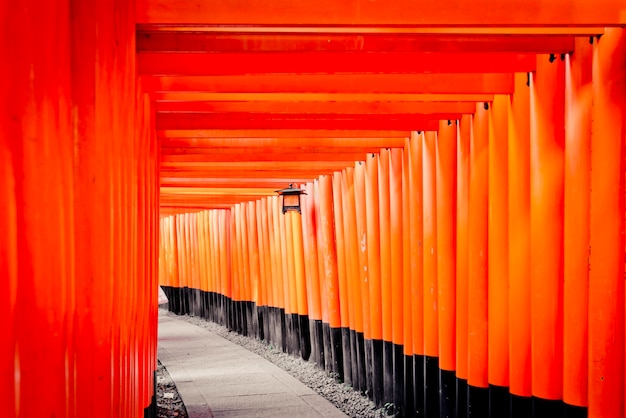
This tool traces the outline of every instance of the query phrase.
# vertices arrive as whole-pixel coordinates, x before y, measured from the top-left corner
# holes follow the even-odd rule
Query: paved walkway
[[[174,317],[159,315],[158,357],[165,366],[175,383],[191,418],[222,417],[346,417],[343,413],[328,401],[280,368],[261,357],[209,331]]]

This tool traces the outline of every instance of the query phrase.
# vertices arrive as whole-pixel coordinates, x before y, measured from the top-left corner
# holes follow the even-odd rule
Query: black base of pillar
[[[372,378],[373,402],[379,407],[384,406],[384,384],[383,351],[383,341],[375,339],[372,342]]]
[[[467,403],[468,387],[466,379],[462,379],[456,378],[456,399],[455,416],[458,418],[467,418]]]
[[[310,325],[308,315],[298,315],[299,319],[299,329],[300,347],[300,351],[302,359],[306,361],[310,360],[311,352],[311,342]]]
[[[257,309],[257,316],[258,332],[258,336],[259,340],[264,341],[266,340],[265,331],[265,317],[264,319],[265,306],[258,306]]]
[[[413,386],[414,382],[414,378],[413,373],[414,369],[413,360],[414,362],[413,355],[406,355],[405,353],[404,360],[405,364],[404,369],[404,397],[403,416],[410,418],[416,416],[415,411],[415,403]]]
[[[300,355],[300,320],[297,314],[292,313],[285,315],[285,321],[287,329],[288,336],[287,341],[288,346],[286,351],[291,354],[296,356]]]
[[[322,368],[328,372],[333,372],[333,353],[331,337],[330,329],[330,325],[326,323],[322,322],[323,337],[322,342],[323,340],[324,362]]]
[[[565,404],[564,411],[564,417],[567,418],[587,418],[588,416],[588,409],[585,407],[575,406],[567,404]]]
[[[398,416],[404,416],[405,398],[405,362],[406,358],[404,354],[404,348],[402,345],[394,344],[393,368],[394,390],[393,402],[395,406],[395,411]]]
[[[344,326],[341,330],[342,359],[343,369],[343,376],[341,381],[354,387],[353,380],[352,373],[353,375],[352,356],[352,347],[351,340],[350,329]]]
[[[506,417],[510,415],[510,409],[511,401],[510,397],[509,388],[500,386],[490,385],[489,388],[489,413],[490,418]]]
[[[158,414],[158,411],[156,397],[157,392],[156,375],[156,371],[154,371],[153,374],[153,395],[151,399],[151,403],[145,408],[144,409],[144,418],[157,418]]]
[[[321,320],[311,319],[310,318],[309,323],[311,339],[311,359],[320,369],[324,369],[325,366],[324,351],[323,328]]]
[[[489,416],[489,388],[484,388],[476,387],[468,384],[468,404],[467,402],[468,417],[473,418],[483,418]]]
[[[364,335],[362,332],[350,331],[354,334],[350,336],[354,341],[356,357],[356,369],[358,378],[356,387],[363,393],[365,393],[367,389],[367,382],[365,348],[365,344]]]
[[[532,418],[563,418],[564,414],[564,402],[557,400],[550,400],[534,397],[533,398],[533,411]]]
[[[247,302],[246,307],[247,307],[247,311],[248,335],[257,339],[261,339],[259,333],[258,313],[258,309],[256,303],[252,302]]]
[[[523,418],[532,417],[532,397],[527,397],[519,396],[511,394],[510,397],[510,404],[511,418]]]
[[[393,365],[394,349],[392,342],[383,340],[382,343],[382,347],[383,389],[382,403],[385,404],[394,402],[394,369]]]
[[[424,412],[425,408],[424,399],[424,364],[425,360],[423,355],[414,355],[413,364],[413,382],[414,380],[413,390],[414,408],[415,416],[421,417],[425,417]]]
[[[440,417],[455,417],[456,403],[456,376],[454,371],[440,370],[439,376],[440,394]]]
[[[369,399],[373,400],[373,369],[374,365],[373,354],[373,341],[370,339],[364,339],[364,349],[365,377],[365,385],[366,383],[365,393],[369,398]]]
[[[425,417],[440,417],[440,402],[439,379],[439,362],[437,357],[424,356],[424,399]]]
[[[330,327],[330,337],[332,357],[332,372],[335,373],[336,377],[340,382],[344,382],[344,367],[343,354],[342,333],[342,329],[338,327],[336,328]]]

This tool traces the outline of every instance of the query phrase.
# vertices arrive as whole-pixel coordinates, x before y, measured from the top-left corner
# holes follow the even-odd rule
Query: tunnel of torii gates
[[[189,0],[22,0],[0,2],[0,318],[0,389],[3,415],[21,417],[131,417],[156,415],[155,388],[158,284],[168,292],[170,311],[206,318],[313,362],[382,405],[392,402],[399,415],[430,417],[625,417],[624,199],[626,87],[626,2],[614,0],[535,0],[503,2],[495,0],[299,0]],[[283,214],[275,191],[291,183],[303,189],[302,211]]]

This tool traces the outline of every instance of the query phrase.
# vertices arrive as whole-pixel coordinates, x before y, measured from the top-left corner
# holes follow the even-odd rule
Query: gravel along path
[[[346,384],[337,382],[325,371],[319,369],[314,364],[283,352],[261,341],[241,335],[222,326],[196,317],[184,316],[178,316],[170,312],[162,310],[159,313],[183,319],[197,326],[204,328],[263,357],[286,371],[332,403],[339,409],[351,417],[368,417],[372,418],[390,416],[385,408],[376,408],[375,404],[366,397]]]
[[[169,418],[173,417],[182,418],[187,418],[188,416],[185,406],[178,392],[175,384],[165,367],[159,360],[157,371],[157,400],[158,418]]]

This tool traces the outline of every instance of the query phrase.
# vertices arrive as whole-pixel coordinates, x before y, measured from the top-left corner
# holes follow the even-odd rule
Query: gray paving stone
[[[346,417],[343,413],[322,397],[315,393],[285,371],[257,355],[207,330],[172,317],[159,316],[159,358],[174,380],[186,406],[190,418],[235,417]]]

